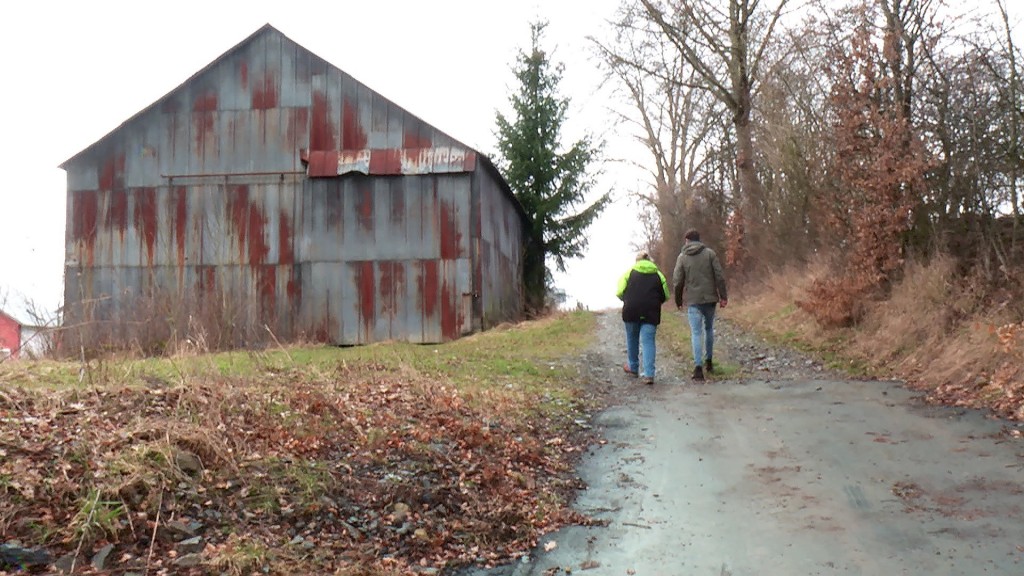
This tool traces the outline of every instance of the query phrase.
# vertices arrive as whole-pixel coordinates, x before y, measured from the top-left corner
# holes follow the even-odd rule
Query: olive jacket
[[[677,306],[682,306],[685,300],[685,305],[709,304],[728,299],[726,281],[723,268],[715,252],[699,241],[690,240],[684,245],[674,267],[673,275],[674,299]]]

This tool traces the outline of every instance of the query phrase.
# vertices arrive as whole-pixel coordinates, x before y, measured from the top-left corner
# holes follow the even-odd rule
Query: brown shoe
[[[645,376],[640,378],[640,382],[643,384],[649,385],[653,385],[654,381],[653,377]]]
[[[624,363],[623,368],[624,372],[628,375],[632,377],[637,377],[638,375],[636,371],[630,370],[629,365]]]

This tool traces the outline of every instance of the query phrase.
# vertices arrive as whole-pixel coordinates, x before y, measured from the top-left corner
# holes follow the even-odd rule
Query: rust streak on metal
[[[261,83],[253,89],[252,93],[251,104],[252,108],[258,110],[267,110],[272,109],[278,106],[278,95],[276,85],[276,78],[268,71],[264,76]]]
[[[371,261],[363,261],[358,263],[357,274],[357,286],[359,297],[359,314],[364,330],[368,335],[372,335],[372,328],[376,314],[375,307],[374,272],[374,263]]]
[[[260,297],[261,311],[265,320],[273,317],[276,307],[277,267],[272,265],[259,265],[254,266],[257,278],[257,291]]]
[[[103,165],[99,175],[99,189],[102,191],[107,191],[124,188],[125,155],[123,152],[107,158]]]
[[[418,286],[423,305],[422,311],[426,322],[433,318],[437,311],[437,304],[440,298],[439,287],[438,261],[434,260],[425,260],[421,262],[421,273]]]
[[[428,136],[421,136],[418,130],[414,129],[405,131],[403,134],[403,148],[407,149],[420,148],[428,148],[433,144]]]
[[[278,263],[284,265],[290,265],[294,263],[294,249],[292,225],[287,211],[281,210],[278,215]]]
[[[98,217],[98,202],[99,192],[95,190],[75,192],[72,197],[74,202],[73,215],[73,239],[84,244],[85,254],[85,262],[80,263],[91,267],[95,264],[94,250],[97,233]]]
[[[135,199],[134,220],[135,227],[138,231],[145,248],[147,259],[145,264],[150,266],[154,264],[155,249],[158,232],[156,189],[149,187],[135,189],[134,194]]]
[[[228,214],[229,220],[238,239],[238,263],[245,262],[246,248],[248,241],[248,223],[249,189],[247,185],[237,185],[228,187]]]
[[[107,193],[109,199],[109,203],[105,218],[105,225],[108,230],[113,230],[117,232],[120,240],[123,242],[128,224],[128,192],[122,189],[117,190],[112,190]]]
[[[248,208],[249,230],[249,237],[250,239],[248,248],[250,265],[258,265],[266,262],[267,255],[269,254],[269,246],[266,241],[265,234],[265,229],[266,219],[261,209],[254,204],[250,204]]]
[[[443,200],[439,202],[440,206],[440,254],[442,260],[453,260],[460,257],[460,250],[461,234],[458,229],[458,223],[455,217],[453,206],[448,202]]]
[[[310,127],[310,148],[316,150],[329,150],[334,149],[338,146],[331,125],[331,114],[330,105],[326,96],[323,92],[313,92]]]
[[[358,107],[346,97],[343,102],[342,135],[342,150],[353,150],[365,148],[367,143],[367,136],[358,119]]]
[[[175,238],[176,260],[177,266],[181,267],[185,266],[186,254],[187,225],[188,221],[187,204],[187,195],[186,188],[182,186],[177,186],[172,189],[171,194],[171,202],[173,205],[173,219],[172,228]]]
[[[456,305],[456,296],[454,287],[450,286],[446,277],[442,285],[441,294],[441,315],[440,319],[442,336],[444,340],[453,340],[458,338],[458,327],[461,322],[461,307]]]

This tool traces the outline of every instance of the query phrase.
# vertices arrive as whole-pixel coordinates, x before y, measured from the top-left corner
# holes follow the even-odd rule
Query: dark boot
[[[696,381],[702,381],[705,379],[703,370],[701,366],[695,366],[692,376],[692,379]]]
[[[709,375],[714,373],[714,367],[712,359],[708,358],[705,362],[704,367],[704,371]]]

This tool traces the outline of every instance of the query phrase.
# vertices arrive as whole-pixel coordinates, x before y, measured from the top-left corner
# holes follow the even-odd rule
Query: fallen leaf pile
[[[181,385],[47,392],[5,389],[0,394],[0,539],[43,549],[77,573],[202,574],[288,573],[393,574],[436,571],[470,564],[491,565],[514,558],[536,544],[540,535],[570,523],[589,523],[567,507],[568,497],[580,484],[570,471],[582,441],[567,424],[531,407],[527,396],[465,396],[443,381],[413,372],[369,363],[344,365],[317,378],[284,372],[252,380],[209,378]]]

